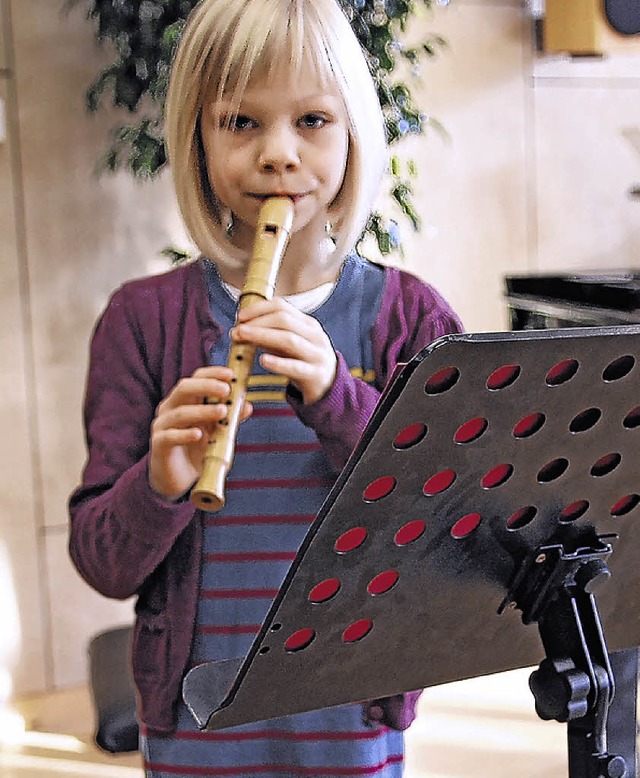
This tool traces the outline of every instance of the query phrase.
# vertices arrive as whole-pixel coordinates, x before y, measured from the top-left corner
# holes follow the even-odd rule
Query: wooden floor
[[[406,778],[565,778],[566,774],[566,726],[553,722],[542,722],[535,716],[532,697],[527,686],[529,671],[524,670],[432,688],[423,694],[418,718],[407,733]],[[78,778],[142,778],[138,754],[114,756],[100,752],[92,743],[93,717],[90,699],[86,689],[78,688],[46,696],[15,701],[14,705],[26,720],[26,730],[22,738],[9,737],[10,727],[2,726],[0,733],[0,778],[58,778],[63,775]]]

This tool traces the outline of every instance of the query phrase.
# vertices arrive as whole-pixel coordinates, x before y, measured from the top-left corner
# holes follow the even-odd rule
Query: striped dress
[[[240,426],[234,464],[227,480],[227,503],[219,513],[204,515],[204,544],[195,636],[190,666],[204,661],[240,657],[246,655],[302,541],[335,478],[314,432],[302,424],[284,398],[285,379],[265,372],[257,363],[248,390],[254,409],[253,416]],[[298,778],[302,776],[399,778],[402,774],[403,734],[378,725],[366,726],[362,720],[362,705],[355,704],[290,716],[213,732],[200,732],[184,704],[180,703],[177,733],[170,737],[142,737],[142,748],[147,778],[190,778],[194,776],[233,776],[237,778]],[[371,379],[373,365],[370,331],[379,307],[383,281],[383,270],[357,257],[350,257],[330,295],[313,312],[356,375]],[[212,263],[207,263],[209,293],[214,316],[225,331],[210,357],[213,364],[224,364],[229,350],[228,332],[235,318],[236,303],[222,283]],[[266,679],[265,694],[271,693]]]

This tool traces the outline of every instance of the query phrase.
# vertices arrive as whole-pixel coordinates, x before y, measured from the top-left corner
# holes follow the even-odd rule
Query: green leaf
[[[160,251],[160,255],[170,259],[173,265],[180,264],[190,259],[191,259],[191,253],[185,250],[171,245],[164,248]]]

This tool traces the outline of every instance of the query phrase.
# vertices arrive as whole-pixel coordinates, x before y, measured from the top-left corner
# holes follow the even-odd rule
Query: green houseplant
[[[198,0],[67,0],[66,8],[84,4],[88,18],[94,23],[96,39],[101,43],[110,44],[114,52],[114,61],[98,75],[85,94],[88,111],[96,112],[106,99],[131,115],[131,120],[115,127],[101,166],[108,171],[127,170],[139,178],[153,178],[167,163],[163,134],[162,116],[172,55],[187,16]],[[420,111],[413,97],[409,81],[419,76],[421,66],[425,60],[436,55],[445,42],[439,35],[431,35],[414,45],[406,45],[402,40],[411,22],[418,14],[431,11],[434,4],[445,5],[448,0],[339,0],[367,54],[386,120],[387,136],[391,149],[408,134],[423,134],[429,125],[438,126],[437,122]],[[416,172],[412,161],[403,165],[397,155],[392,153],[389,175],[389,190],[392,199],[414,228],[419,229],[420,219],[413,203],[412,179]],[[379,213],[374,213],[365,231],[373,235],[382,254],[401,250],[397,223]],[[173,258],[180,259],[183,255],[178,250]]]

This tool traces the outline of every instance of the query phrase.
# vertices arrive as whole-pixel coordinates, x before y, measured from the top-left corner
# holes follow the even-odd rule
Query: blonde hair
[[[362,48],[336,0],[202,0],[190,15],[173,63],[165,110],[165,135],[176,195],[185,225],[196,245],[206,256],[238,260],[225,236],[226,225],[216,195],[209,183],[200,134],[200,117],[205,100],[231,95],[232,105],[239,106],[244,90],[254,75],[271,74],[281,66],[285,57],[295,73],[305,61],[310,61],[323,83],[335,85],[344,102],[349,124],[349,150],[344,180],[340,191],[331,207],[332,237],[341,256],[351,251],[365,227],[379,190],[387,159],[384,122],[377,95]]]

